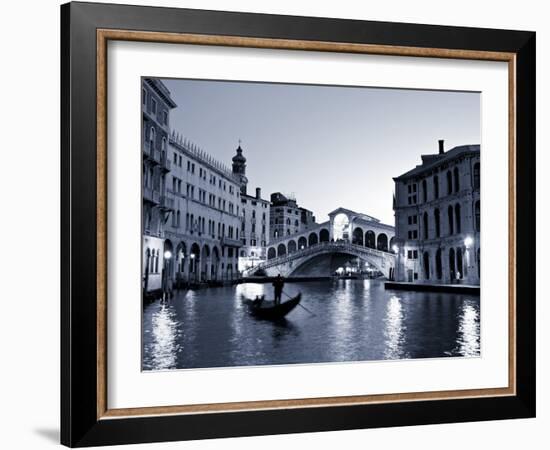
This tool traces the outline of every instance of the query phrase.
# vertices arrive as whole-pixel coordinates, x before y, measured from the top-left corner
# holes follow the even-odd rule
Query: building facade
[[[174,133],[170,136],[169,144],[171,163],[171,170],[167,178],[168,183],[167,190],[174,198],[174,210],[166,225],[165,239],[165,249],[173,253],[173,260],[169,265],[169,274],[178,284],[189,283],[232,280],[238,276],[238,251],[241,246],[240,231],[240,183],[231,170],[185,139]]]
[[[257,265],[266,259],[266,249],[269,237],[269,219],[270,201],[261,198],[261,189],[257,186],[254,196],[248,194],[247,190],[248,180],[246,176],[246,159],[243,154],[240,144],[236,150],[236,154],[232,159],[232,171],[234,175],[240,182],[241,216],[241,236],[242,246],[239,251],[238,269],[241,272]]]
[[[144,293],[157,291],[161,290],[164,262],[164,249],[165,227],[166,220],[173,212],[173,199],[166,189],[167,174],[170,170],[170,163],[168,153],[169,127],[170,110],[177,106],[171,98],[168,90],[161,81],[154,79],[142,79],[142,153],[143,157],[142,168],[142,190],[143,194],[142,217],[143,242],[142,249],[142,285]]]
[[[160,295],[164,289],[172,289],[180,284],[231,280],[238,277],[238,262],[239,250],[242,246],[241,233],[241,179],[228,167],[217,161],[192,143],[170,130],[169,117],[170,110],[176,107],[167,88],[158,79],[144,79],[142,83],[143,119],[142,148],[143,157],[142,280],[144,296],[153,297]]]
[[[480,145],[466,145],[457,147],[445,152],[443,141],[439,141],[439,152],[435,154],[422,155],[422,164],[394,179],[395,185],[394,211],[395,215],[395,249],[397,253],[395,279],[399,281],[443,284],[458,283],[480,285]]]
[[[306,231],[312,227],[316,226],[315,218],[312,212],[298,205],[295,198],[277,192],[271,194],[270,218],[269,218],[271,234],[270,235],[270,240],[276,240]]]

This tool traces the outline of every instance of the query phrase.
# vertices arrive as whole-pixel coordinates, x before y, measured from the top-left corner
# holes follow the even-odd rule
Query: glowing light
[[[394,252],[395,253],[399,252],[398,251],[398,246],[394,244],[392,247],[392,249]]]
[[[191,254],[190,257],[192,259],[194,259],[196,255],[195,254]]]
[[[172,253],[171,252],[167,250],[167,251],[164,252],[164,258],[167,259],[171,259],[172,255]]]
[[[472,246],[474,242],[473,238],[471,236],[467,236],[464,240],[464,246],[468,248]]]

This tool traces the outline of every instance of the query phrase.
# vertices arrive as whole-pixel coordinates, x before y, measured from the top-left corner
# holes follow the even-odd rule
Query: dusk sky
[[[298,204],[314,212],[319,223],[328,220],[327,214],[340,206],[376,217],[385,223],[394,225],[392,198],[394,183],[392,179],[420,164],[420,154],[437,153],[439,139],[444,139],[446,151],[457,145],[480,144],[480,93],[474,93],[350,87],[318,86],[263,83],[186,80],[163,80],[178,105],[171,113],[171,128],[192,141],[212,156],[230,167],[239,139],[247,162],[248,192],[253,195],[256,187],[262,187],[262,197],[268,199],[272,192],[294,193]]]

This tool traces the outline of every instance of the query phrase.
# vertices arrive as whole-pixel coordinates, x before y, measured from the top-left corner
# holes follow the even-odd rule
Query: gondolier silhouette
[[[274,288],[274,301],[275,305],[280,304],[281,302],[281,298],[284,285],[284,281],[283,277],[279,274],[278,275],[272,284]]]

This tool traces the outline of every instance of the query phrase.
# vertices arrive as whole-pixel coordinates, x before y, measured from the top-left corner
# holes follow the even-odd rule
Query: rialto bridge
[[[330,275],[333,270],[334,266],[352,258],[359,258],[373,266],[388,278],[392,278],[395,265],[395,257],[393,249],[394,227],[382,223],[373,217],[343,208],[339,208],[329,214],[329,221],[320,224],[301,233],[288,236],[270,242],[267,251],[267,261],[246,270],[242,275],[249,276],[262,271],[269,276],[280,274],[284,276],[323,276]]]

